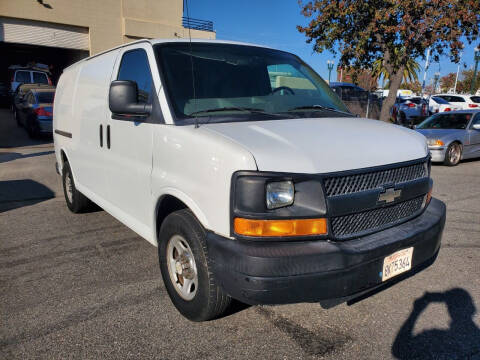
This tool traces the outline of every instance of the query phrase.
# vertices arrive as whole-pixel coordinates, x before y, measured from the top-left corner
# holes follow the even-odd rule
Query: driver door
[[[480,156],[480,130],[474,129],[473,126],[475,124],[480,124],[480,113],[477,113],[475,117],[473,119],[468,130],[469,141],[470,143],[470,151],[468,155],[470,157],[476,157]]]
[[[133,116],[117,116],[108,109],[108,117],[106,129],[107,149],[107,167],[106,171],[109,188],[109,201],[114,207],[113,212],[119,219],[129,224],[136,232],[149,239],[152,218],[151,209],[152,198],[150,177],[151,178],[153,155],[153,141],[158,125],[154,116],[150,115],[141,118]],[[144,103],[151,104],[157,94],[154,79],[154,75],[158,76],[158,72],[152,72],[156,66],[152,45],[139,43],[122,49],[117,59],[111,80],[127,80],[136,81],[138,88],[138,103]]]

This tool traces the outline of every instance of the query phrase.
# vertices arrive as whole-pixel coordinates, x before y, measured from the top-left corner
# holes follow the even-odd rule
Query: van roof
[[[143,39],[123,44],[91,56],[81,60],[75,63],[64,69],[64,71],[79,64],[101,55],[105,54],[111,51],[136,44],[146,42],[152,44],[152,45],[164,43],[189,43],[190,41],[193,43],[210,43],[231,44],[248,46],[252,46],[266,48],[272,48],[267,46],[250,43],[233,41],[226,40],[198,39],[193,39],[184,38],[180,39]]]

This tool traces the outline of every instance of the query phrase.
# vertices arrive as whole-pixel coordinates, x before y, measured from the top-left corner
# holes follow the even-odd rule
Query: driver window
[[[122,58],[117,80],[131,80],[136,82],[138,87],[138,103],[147,103],[151,101],[152,86],[153,82],[146,52],[142,49],[135,49],[124,53]]]

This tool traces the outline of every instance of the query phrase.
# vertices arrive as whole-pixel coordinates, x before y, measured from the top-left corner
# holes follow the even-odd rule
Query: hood
[[[258,170],[265,171],[304,173],[322,173],[370,167],[389,164],[427,157],[426,140],[422,135],[406,128],[379,121],[359,118],[308,118],[281,120],[210,124],[200,126],[206,130],[228,138],[244,147],[252,154],[256,161]]]
[[[457,129],[417,129],[417,131],[429,139],[443,139],[453,137],[457,137],[464,134],[465,130]]]

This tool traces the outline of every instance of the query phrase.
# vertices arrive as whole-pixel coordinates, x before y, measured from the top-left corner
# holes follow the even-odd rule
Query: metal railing
[[[182,24],[184,28],[188,28],[197,30],[214,32],[213,31],[213,22],[211,21],[197,19],[186,17],[182,17]]]

